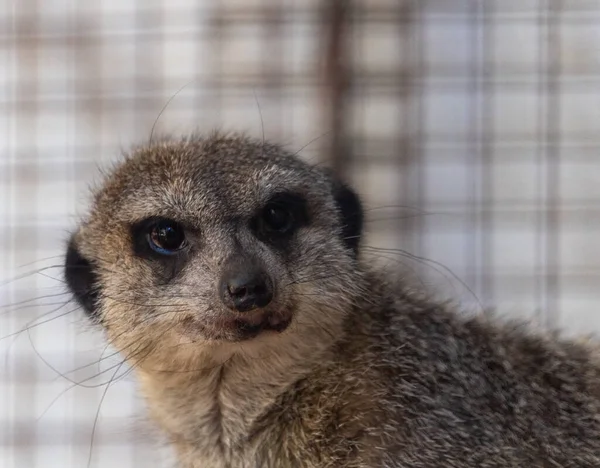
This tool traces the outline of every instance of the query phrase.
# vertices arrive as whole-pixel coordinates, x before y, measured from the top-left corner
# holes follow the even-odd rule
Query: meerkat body
[[[151,415],[174,446],[182,468],[243,468],[266,467],[315,468],[422,468],[600,467],[600,364],[596,348],[530,334],[522,327],[498,324],[482,318],[466,318],[403,287],[370,268],[360,256],[362,213],[358,197],[326,171],[304,164],[273,144],[217,134],[158,143],[135,150],[111,173],[96,194],[93,209],[69,242],[64,274],[75,297],[135,370]]]

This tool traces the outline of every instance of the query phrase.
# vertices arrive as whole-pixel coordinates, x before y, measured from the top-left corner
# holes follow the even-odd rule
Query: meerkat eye
[[[274,195],[269,199],[267,203],[260,208],[256,214],[250,221],[250,227],[261,240],[277,244],[290,238],[293,233],[303,226],[309,225],[309,217],[307,200],[301,195],[294,193],[282,192]]]
[[[185,233],[183,227],[173,221],[167,220],[163,220],[151,225],[147,235],[148,242],[151,248],[156,252],[165,255],[171,255],[182,249],[185,245]]]
[[[275,203],[268,203],[265,207],[262,213],[262,227],[268,231],[283,234],[287,233],[294,227],[294,216],[291,210],[287,207],[281,204]]]

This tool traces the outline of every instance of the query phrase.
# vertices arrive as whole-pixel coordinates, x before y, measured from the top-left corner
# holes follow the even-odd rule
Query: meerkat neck
[[[192,446],[218,444],[230,447],[243,440],[255,420],[289,388],[316,369],[333,361],[335,345],[343,335],[343,326],[341,319],[335,329],[325,330],[310,329],[303,333],[268,337],[268,340],[244,343],[225,344],[201,351],[190,364],[172,371],[156,371],[146,365],[137,370],[142,390],[147,400],[151,415],[175,443]]]

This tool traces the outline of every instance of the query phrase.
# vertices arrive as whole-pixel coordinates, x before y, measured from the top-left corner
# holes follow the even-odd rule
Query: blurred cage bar
[[[364,198],[367,216],[364,256],[392,267],[399,266],[410,278],[433,286],[441,295],[460,298],[469,310],[493,304],[503,313],[531,319],[545,327],[566,327],[569,332],[600,331],[600,315],[595,312],[600,301],[600,159],[600,4],[595,0],[231,0],[225,1],[157,0],[78,2],[63,0],[2,0],[0,10],[0,282],[0,307],[1,349],[6,352],[0,371],[0,464],[2,468],[87,466],[92,438],[91,466],[169,466],[146,422],[131,378],[67,299],[60,277],[60,256],[69,231],[86,206],[86,187],[97,178],[97,167],[109,163],[131,144],[148,140],[151,133],[205,131],[219,127],[276,140],[313,163],[329,165],[351,182]]]

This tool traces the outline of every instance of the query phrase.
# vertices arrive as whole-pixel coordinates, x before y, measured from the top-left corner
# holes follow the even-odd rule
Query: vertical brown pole
[[[335,172],[343,176],[346,171],[346,164],[350,156],[350,147],[346,127],[348,116],[348,95],[350,87],[350,56],[347,37],[351,15],[351,0],[326,0],[324,9],[323,20],[326,49],[324,72],[324,110],[325,120],[329,134],[329,150],[327,154],[327,161]]]

